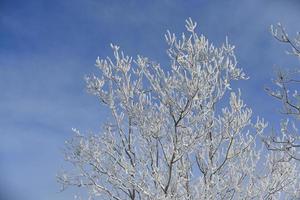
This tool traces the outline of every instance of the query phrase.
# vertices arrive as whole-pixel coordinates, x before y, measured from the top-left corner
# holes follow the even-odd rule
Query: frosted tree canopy
[[[221,46],[215,46],[204,36],[196,32],[196,23],[189,19],[186,23],[186,31],[179,37],[168,31],[165,36],[168,47],[169,66],[163,66],[144,56],[131,57],[124,54],[117,45],[111,45],[114,57],[103,59],[97,58],[96,63],[99,74],[86,77],[88,91],[97,97],[103,106],[109,109],[108,120],[99,133],[87,135],[74,128],[75,136],[66,143],[65,159],[73,166],[59,175],[58,179],[64,189],[68,186],[84,187],[91,199],[169,200],[245,199],[276,199],[285,198],[292,199],[299,198],[299,167],[295,159],[285,159],[286,153],[281,151],[269,151],[261,140],[264,136],[267,123],[260,118],[252,116],[251,108],[247,107],[242,100],[240,91],[231,88],[232,81],[241,81],[248,78],[238,65],[233,46],[226,40]]]

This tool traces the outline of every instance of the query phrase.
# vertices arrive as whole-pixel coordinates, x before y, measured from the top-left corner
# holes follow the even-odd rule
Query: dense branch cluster
[[[247,79],[242,69],[238,67],[233,46],[226,42],[217,48],[202,35],[198,35],[195,30],[197,24],[188,19],[186,25],[187,31],[179,39],[168,31],[165,38],[169,47],[167,51],[170,61],[170,68],[163,67],[147,58],[139,56],[135,59],[124,55],[117,46],[111,44],[115,58],[96,59],[96,65],[100,72],[100,76],[87,76],[87,87],[90,93],[94,94],[110,111],[110,121],[105,124],[102,133],[84,137],[77,129],[75,138],[67,142],[66,151],[66,160],[73,164],[74,172],[63,173],[58,177],[63,186],[74,186],[85,187],[88,191],[91,199],[133,199],[152,200],[251,199],[264,199],[295,198],[299,197],[299,185],[296,160],[285,160],[285,152],[278,151],[266,151],[259,141],[267,124],[259,118],[253,122],[251,109],[246,106],[241,99],[241,91],[234,92],[229,85],[234,80]]]

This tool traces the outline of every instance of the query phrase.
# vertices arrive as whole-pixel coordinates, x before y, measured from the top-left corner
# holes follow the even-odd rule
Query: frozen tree
[[[282,102],[283,106],[282,112],[288,116],[286,121],[282,122],[281,127],[280,136],[273,135],[265,140],[267,146],[269,150],[278,151],[282,151],[286,153],[286,159],[294,159],[300,162],[300,136],[297,128],[294,122],[300,119],[300,95],[297,90],[299,86],[300,82],[300,67],[299,69],[287,70],[278,70],[276,79],[274,81],[276,87],[272,88],[265,88],[269,95]],[[288,44],[292,49],[287,53],[296,56],[299,60],[300,56],[300,33],[297,33],[297,36],[293,39],[290,38],[282,25],[279,23],[275,26],[271,26],[271,32],[275,39],[276,39],[280,42]]]
[[[177,200],[226,199],[265,199],[294,198],[298,197],[297,170],[293,161],[288,162],[282,159],[284,152],[277,153],[263,150],[264,145],[259,145],[259,139],[266,126],[265,122],[258,118],[253,123],[251,109],[246,106],[241,99],[241,91],[234,92],[229,84],[234,80],[247,79],[242,69],[238,67],[233,46],[226,42],[217,48],[202,35],[198,35],[195,30],[197,24],[187,19],[186,24],[187,33],[178,38],[168,31],[165,36],[168,46],[167,53],[170,59],[170,67],[163,67],[147,58],[138,55],[136,59],[124,55],[118,46],[112,45],[114,58],[96,59],[96,65],[100,72],[98,76],[93,75],[86,78],[88,91],[98,97],[101,103],[110,110],[109,120],[104,126],[101,133],[86,136],[75,129],[75,137],[66,143],[66,160],[72,164],[73,168],[62,173],[58,178],[63,187],[72,186],[83,187],[87,189],[90,199],[125,199],[162,200],[173,199]]]

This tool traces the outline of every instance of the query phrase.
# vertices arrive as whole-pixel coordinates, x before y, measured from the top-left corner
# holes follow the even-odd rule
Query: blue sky
[[[96,72],[94,65],[97,56],[104,57],[112,55],[109,43],[119,44],[127,54],[134,56],[139,53],[165,64],[169,62],[165,53],[166,47],[163,36],[167,29],[179,34],[184,30],[184,20],[189,17],[198,22],[198,31],[206,35],[214,44],[219,45],[228,36],[230,42],[236,46],[236,54],[240,65],[251,79],[235,83],[235,87],[241,88],[243,97],[246,103],[253,108],[254,114],[263,117],[275,127],[281,116],[277,113],[281,105],[265,94],[263,87],[271,84],[274,68],[280,67],[298,66],[298,60],[285,54],[287,47],[274,40],[269,31],[269,25],[279,22],[285,25],[291,35],[300,30],[300,2],[296,0],[200,0],[196,1],[174,0],[141,1],[125,0],[81,0],[35,0],[20,1],[16,0],[0,0],[0,7],[0,134],[0,199],[9,200],[49,200],[72,199],[74,189],[61,194],[55,179],[56,174],[64,164],[62,150],[65,140],[72,136],[71,128],[76,128],[85,132],[100,131],[102,122],[106,120],[106,111],[94,97],[85,92],[84,75]]]

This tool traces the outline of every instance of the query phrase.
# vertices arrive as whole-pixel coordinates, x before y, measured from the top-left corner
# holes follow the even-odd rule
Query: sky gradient
[[[0,0],[0,87],[1,91],[0,106],[0,200],[62,200],[73,199],[74,189],[60,194],[55,176],[64,164],[62,151],[65,140],[72,137],[72,128],[76,128],[84,132],[97,132],[101,130],[101,125],[106,119],[107,114],[96,98],[86,93],[85,88],[84,75],[97,73],[94,63],[97,56],[104,58],[112,55],[109,43],[118,44],[125,53],[134,57],[138,54],[146,56],[165,65],[168,63],[164,35],[167,29],[178,34],[184,31],[185,19],[190,17],[198,23],[197,31],[207,36],[214,44],[219,45],[228,37],[231,44],[236,46],[236,54],[239,64],[251,79],[234,83],[234,88],[241,88],[243,100],[254,110],[254,116],[259,115],[269,121],[271,126],[276,126],[281,117],[278,111],[281,105],[265,94],[263,87],[271,84],[271,80],[274,76],[273,69],[280,67],[297,67],[300,61],[284,53],[289,47],[277,42],[271,35],[269,29],[270,25],[281,21],[292,37],[300,28],[300,2],[296,0],[197,0],[156,0],[151,1],[115,0],[54,0],[50,1],[42,0]]]

